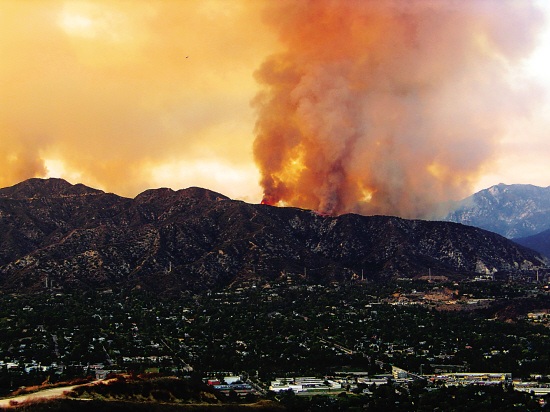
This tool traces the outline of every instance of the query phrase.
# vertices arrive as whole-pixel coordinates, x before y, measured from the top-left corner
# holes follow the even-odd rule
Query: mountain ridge
[[[460,201],[454,203],[453,210],[442,220],[470,225],[500,234],[510,239],[515,238],[520,238],[534,235],[550,228],[550,187],[541,187],[533,185],[518,184],[508,185],[502,183],[478,192]]]
[[[160,293],[178,293],[252,279],[270,280],[282,276],[305,276],[316,281],[349,280],[363,273],[369,279],[423,276],[430,270],[434,275],[457,276],[508,271],[528,270],[544,267],[547,263],[541,256],[496,234],[456,223],[409,220],[387,216],[362,216],[351,214],[335,217],[321,216],[312,211],[244,203],[203,188],[189,188],[176,191],[164,188],[147,190],[132,199],[65,182],[38,179],[0,190],[0,290],[37,290],[48,284],[82,287],[144,287]]]
[[[550,259],[550,229],[544,231],[534,235],[526,237],[521,238],[517,238],[511,239],[515,242],[523,246],[536,251],[540,253]]]
[[[0,188],[0,197],[22,200],[27,199],[41,197],[51,197],[74,196],[101,194],[106,193],[98,189],[91,188],[80,183],[73,185],[63,179],[57,178],[42,179],[38,178],[31,178],[10,187]]]

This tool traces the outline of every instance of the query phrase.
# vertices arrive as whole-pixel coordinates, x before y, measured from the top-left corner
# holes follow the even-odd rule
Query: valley
[[[132,200],[57,179],[33,179],[0,191],[1,252],[0,257],[0,396],[83,379],[116,379],[116,386],[77,390],[71,396],[126,408],[151,402],[161,410],[163,402],[183,404],[170,380],[155,381],[159,388],[145,396],[126,395],[147,380],[165,377],[198,385],[193,400],[231,405],[254,405],[260,398],[271,400],[260,408],[348,410],[367,404],[373,410],[429,410],[428,405],[462,394],[456,387],[499,386],[475,397],[475,405],[498,395],[505,404],[540,406],[550,383],[550,300],[548,259],[497,234],[463,224],[402,219],[389,216],[327,216],[306,210],[246,204],[204,189],[191,188],[175,192],[169,189],[149,190]],[[311,387],[294,391],[288,384],[301,376]],[[234,386],[223,382],[229,375],[242,381]]]
[[[22,385],[35,385],[47,379],[53,381],[91,375],[100,378],[112,373],[135,371],[139,373],[154,371],[181,377],[216,375],[220,371],[241,372],[267,383],[277,376],[329,376],[339,372],[363,370],[372,375],[391,373],[391,364],[413,373],[429,375],[444,371],[488,372],[495,371],[511,373],[516,378],[528,378],[532,375],[550,375],[548,325],[541,321],[534,322],[529,314],[546,312],[550,307],[550,295],[547,282],[470,281],[459,283],[402,280],[383,284],[361,282],[335,283],[325,286],[287,277],[275,282],[247,284],[200,293],[191,293],[178,299],[160,299],[154,294],[137,290],[111,290],[81,292],[61,289],[30,295],[3,295],[0,300],[0,363],[3,387],[8,392]]]

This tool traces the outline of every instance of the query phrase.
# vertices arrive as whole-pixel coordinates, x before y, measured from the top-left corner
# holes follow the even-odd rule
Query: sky
[[[523,0],[370,0],[269,1],[265,0],[1,0],[0,11],[0,188],[34,177],[58,177],[131,198],[149,188],[170,187],[175,190],[192,186],[204,187],[240,200],[312,208],[328,213],[389,213],[407,217],[427,217],[441,201],[460,198],[497,183],[550,186],[550,74],[550,2]]]

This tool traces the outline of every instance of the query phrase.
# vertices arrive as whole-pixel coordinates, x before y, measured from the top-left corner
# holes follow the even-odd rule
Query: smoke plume
[[[534,47],[537,33],[542,24],[542,15],[531,2],[508,0],[396,0],[348,1],[316,0],[295,2],[290,0],[273,2],[265,14],[266,22],[277,32],[285,50],[266,59],[254,75],[262,88],[252,103],[258,115],[253,155],[260,170],[265,203],[303,207],[331,214],[351,212],[366,214],[389,214],[407,217],[432,217],[439,202],[465,195],[496,154],[499,140],[506,136],[514,119],[528,115],[536,99],[535,87],[527,83],[520,87],[511,81],[515,69]]]

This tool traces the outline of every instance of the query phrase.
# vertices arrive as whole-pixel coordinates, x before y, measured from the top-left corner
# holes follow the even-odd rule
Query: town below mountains
[[[293,410],[376,411],[543,410],[550,394],[550,301],[548,257],[519,243],[515,235],[522,226],[514,213],[525,218],[535,234],[546,230],[542,218],[538,227],[533,216],[545,213],[543,197],[528,201],[520,194],[538,191],[535,187],[497,185],[463,202],[446,220],[470,219],[466,222],[408,220],[387,216],[322,216],[313,211],[248,204],[202,188],[149,190],[131,199],[57,179],[31,179],[0,191],[0,393],[11,406],[19,406],[17,395],[85,379],[100,380],[89,386],[71,385],[62,401],[20,405],[27,410],[70,410],[74,407],[107,410],[200,410]],[[500,226],[500,234],[472,224],[480,224]]]
[[[94,403],[95,410],[158,410],[169,405],[185,411],[184,406],[214,405],[226,411],[244,404],[292,411],[307,410],[357,411],[365,409],[377,411],[431,411],[445,403],[445,410],[542,410],[550,392],[550,295],[547,282],[516,279],[501,281],[484,279],[460,282],[398,280],[381,283],[353,281],[320,285],[289,277],[275,281],[259,282],[202,293],[190,293],[173,300],[142,290],[109,289],[85,292],[57,290],[28,294],[10,294],[0,297],[0,393],[17,406],[18,395],[70,383],[67,398],[53,405],[40,403],[35,410],[72,410],[84,399]],[[76,379],[100,380],[94,384],[72,388]],[[173,379],[148,381],[147,376],[165,376]],[[191,385],[197,388],[191,392],[179,387]]]

